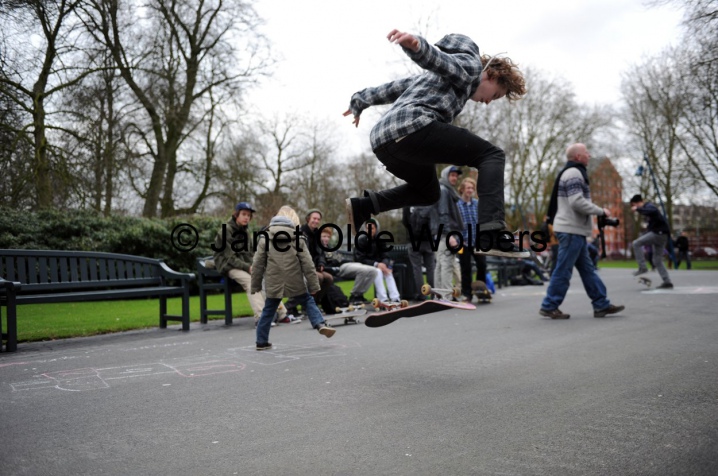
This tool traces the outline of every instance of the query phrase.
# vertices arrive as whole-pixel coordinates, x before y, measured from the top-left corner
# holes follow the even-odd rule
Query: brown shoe
[[[539,313],[543,316],[549,317],[552,319],[569,319],[570,315],[564,313],[558,309],[550,310],[540,309]]]

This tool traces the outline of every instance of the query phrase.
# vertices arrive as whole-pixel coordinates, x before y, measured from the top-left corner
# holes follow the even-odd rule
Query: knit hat
[[[305,220],[308,221],[311,214],[314,213],[318,213],[320,216],[320,218],[323,218],[323,216],[322,212],[318,209],[314,208],[315,209],[310,209],[307,213],[305,217]]]
[[[630,203],[632,204],[634,203],[643,202],[643,199],[641,195],[640,194],[636,194],[630,199]]]
[[[456,172],[459,176],[460,175],[462,174],[462,169],[456,166],[451,166],[448,173]]]
[[[377,231],[380,229],[378,220],[376,218],[372,217],[365,221],[365,226],[367,229],[368,231],[368,225],[371,224]]]

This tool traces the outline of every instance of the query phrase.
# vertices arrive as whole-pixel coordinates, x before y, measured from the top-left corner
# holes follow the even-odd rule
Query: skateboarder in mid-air
[[[487,105],[504,97],[510,100],[520,99],[526,92],[524,78],[510,58],[498,58],[480,54],[478,46],[466,35],[448,34],[433,46],[420,36],[393,30],[388,35],[388,41],[399,44],[410,58],[425,70],[424,74],[365,89],[354,94],[344,115],[352,115],[357,128],[363,110],[374,105],[393,104],[373,128],[370,137],[373,151],[389,172],[407,183],[380,192],[364,191],[364,197],[346,199],[348,219],[354,231],[374,214],[407,206],[431,205],[438,200],[440,191],[434,165],[448,161],[458,166],[470,166],[478,169],[479,223],[482,233],[477,248],[487,254],[512,257],[528,257],[529,253],[510,242],[513,236],[506,228],[504,209],[504,176],[505,156],[503,150],[468,131],[450,124],[470,99]],[[498,244],[498,236],[504,236],[508,241]]]

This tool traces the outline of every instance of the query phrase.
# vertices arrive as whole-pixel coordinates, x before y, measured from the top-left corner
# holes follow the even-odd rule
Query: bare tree
[[[660,190],[664,194],[669,223],[673,215],[673,204],[692,185],[693,171],[681,147],[681,122],[687,111],[683,92],[680,88],[681,80],[675,59],[677,54],[675,50],[668,50],[660,56],[648,59],[643,63],[635,66],[626,73],[622,85],[622,94],[627,106],[622,116],[637,154],[645,155],[652,169]],[[646,191],[651,188],[644,184]]]
[[[0,13],[5,51],[2,57],[0,76],[0,93],[14,102],[30,121],[17,130],[18,134],[29,134],[32,138],[34,152],[30,167],[32,173],[33,193],[36,205],[41,208],[51,207],[54,198],[60,195],[56,186],[66,177],[66,165],[61,163],[66,154],[53,146],[47,131],[60,130],[60,126],[48,122],[48,102],[52,96],[79,83],[86,76],[94,71],[90,66],[72,66],[81,32],[77,27],[76,14],[80,0],[18,0],[4,2]],[[37,33],[42,42],[38,48],[33,47],[28,32]],[[16,142],[25,140],[18,136]],[[66,129],[62,133],[72,133]]]
[[[602,108],[591,108],[580,104],[576,101],[572,86],[565,80],[547,77],[535,69],[526,69],[525,76],[530,89],[523,99],[514,103],[503,101],[494,103],[487,107],[476,103],[468,105],[464,113],[457,118],[457,124],[470,130],[505,150],[507,161],[505,176],[506,188],[507,221],[511,227],[524,227],[528,225],[525,221],[527,215],[533,215],[540,221],[547,210],[552,186],[558,169],[565,161],[565,151],[568,144],[580,141],[591,146],[600,132],[611,125],[610,109]],[[479,197],[483,191],[478,190]]]
[[[237,100],[246,84],[261,73],[268,64],[266,42],[256,29],[260,21],[251,5],[244,2],[226,2],[219,0],[177,2],[173,0],[152,0],[140,6],[138,2],[129,1],[122,6],[118,0],[91,0],[92,10],[87,10],[87,26],[110,51],[121,75],[137,99],[145,115],[131,131],[137,137],[133,142],[151,159],[149,178],[144,184],[134,176],[134,183],[144,199],[143,216],[155,216],[160,208],[163,217],[177,213],[174,194],[177,176],[184,169],[179,152],[189,135],[193,133],[216,105],[209,97],[214,90],[230,91]]]

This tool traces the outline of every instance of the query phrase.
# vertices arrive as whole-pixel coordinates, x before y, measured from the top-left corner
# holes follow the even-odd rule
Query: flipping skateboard
[[[401,318],[408,318],[450,309],[475,310],[476,306],[472,304],[435,300],[429,300],[414,305],[376,313],[369,315],[365,320],[366,327],[379,327],[387,325]]]
[[[485,281],[478,280],[471,283],[472,294],[477,297],[478,301],[481,303],[490,303],[492,299],[492,295],[487,288]]]
[[[401,308],[405,308],[409,306],[408,300],[402,300],[399,302],[383,302],[376,298],[372,299],[372,306],[377,310],[383,310],[387,311]]]
[[[459,288],[445,289],[433,288],[428,284],[424,284],[421,289],[422,295],[437,298],[440,300],[449,301],[451,297],[457,298],[461,295],[461,291]]]
[[[652,282],[649,278],[641,276],[637,278],[639,284],[645,285],[646,287],[650,288],[652,284]]]
[[[363,309],[353,308],[353,306],[349,306],[349,308],[336,308],[338,313],[334,314],[325,315],[323,319],[328,322],[339,319],[343,319],[345,325],[350,324],[358,324],[362,322],[358,318],[367,314],[367,310]],[[353,310],[349,310],[350,307]]]

